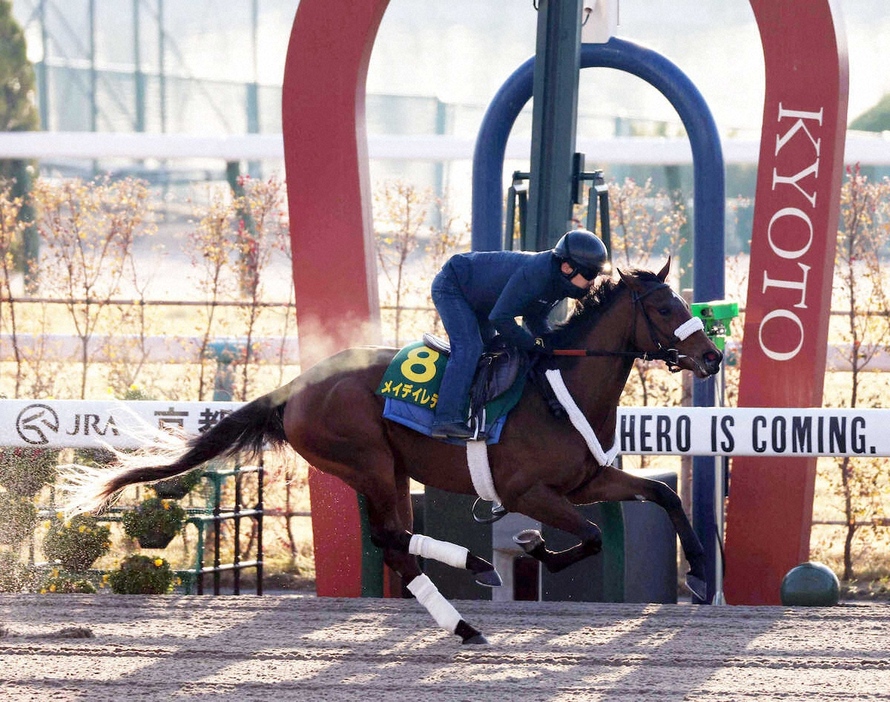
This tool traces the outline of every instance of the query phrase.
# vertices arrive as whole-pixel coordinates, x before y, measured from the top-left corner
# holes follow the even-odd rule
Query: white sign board
[[[635,454],[723,455],[731,456],[890,456],[890,432],[886,431],[890,416],[886,410],[873,409],[775,408],[620,408],[617,431],[622,453]]]
[[[618,412],[616,432],[622,454],[759,456],[890,456],[890,413],[880,409],[766,408],[675,408],[621,407]],[[173,429],[192,435],[204,432],[243,404],[235,402],[28,400],[0,400],[0,445],[14,447],[63,447],[86,448],[108,445],[118,448],[135,448],[149,443],[159,430]]]
[[[0,400],[0,445],[12,447],[52,447],[93,448],[108,445],[117,448],[136,448],[144,445],[157,435],[158,430],[177,430],[192,435],[205,431],[217,423],[222,417],[238,408],[243,403],[231,402],[113,401],[48,400]]]

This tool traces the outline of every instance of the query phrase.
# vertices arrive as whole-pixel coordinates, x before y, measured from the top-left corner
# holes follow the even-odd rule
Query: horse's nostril
[[[719,364],[722,360],[723,356],[719,351],[709,351],[704,355],[704,359],[709,363],[715,363]]]

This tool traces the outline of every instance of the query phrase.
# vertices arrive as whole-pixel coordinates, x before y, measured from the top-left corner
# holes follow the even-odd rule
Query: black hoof
[[[480,633],[473,636],[462,640],[462,645],[488,645],[489,643],[485,637]]]
[[[493,569],[483,572],[475,573],[475,579],[478,584],[487,587],[498,587],[502,585],[502,580],[497,571]]]
[[[513,536],[513,541],[522,548],[525,552],[529,554],[537,548],[543,545],[544,541],[541,534],[538,530],[531,529],[527,529]]]
[[[686,576],[686,585],[687,587],[695,597],[704,602],[708,602],[708,593],[707,582],[703,579],[689,572]]]
[[[460,620],[456,628],[454,633],[460,636],[462,640],[462,645],[483,645],[488,644],[487,639],[476,629],[463,620]]]

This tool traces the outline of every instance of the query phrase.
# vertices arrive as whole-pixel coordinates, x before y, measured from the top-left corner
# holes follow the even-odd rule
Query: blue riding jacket
[[[552,251],[534,253],[508,251],[463,253],[451,257],[433,281],[432,296],[450,341],[452,350],[443,379],[438,400],[435,420],[437,424],[466,420],[464,410],[478,359],[492,330],[497,331],[509,345],[526,350],[534,349],[534,339],[550,329],[546,318],[554,306],[565,298],[582,298],[588,291],[572,284],[560,270],[561,262]],[[521,317],[527,329],[517,324],[516,317]]]
[[[567,297],[580,298],[588,291],[572,284],[560,271],[560,261],[551,250],[537,253],[506,251],[456,254],[446,264],[443,273],[452,277],[477,317],[487,320],[508,344],[527,350],[534,348],[534,338],[548,331],[547,316],[556,304]],[[520,316],[530,332],[523,328],[514,320]]]

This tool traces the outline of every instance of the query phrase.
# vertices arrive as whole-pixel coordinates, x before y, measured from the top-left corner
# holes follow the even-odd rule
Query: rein
[[[679,360],[679,353],[677,349],[660,347],[658,350],[652,352],[634,351],[604,351],[592,349],[554,349],[551,355],[558,356],[591,357],[625,357],[639,359],[646,361],[653,360],[663,361],[670,365],[676,365]]]
[[[554,349],[551,355],[558,356],[591,357],[622,357],[640,359],[645,361],[654,360],[665,362],[671,372],[681,371],[679,364],[680,354],[676,348],[665,348],[657,338],[655,326],[644,306],[640,304],[645,297],[654,292],[671,287],[664,282],[647,290],[641,294],[634,293],[632,298],[635,316],[638,309],[642,311],[652,340],[657,348],[655,351],[608,351],[592,349]],[[693,317],[674,331],[674,339],[682,341],[696,331],[704,329],[700,319]]]

